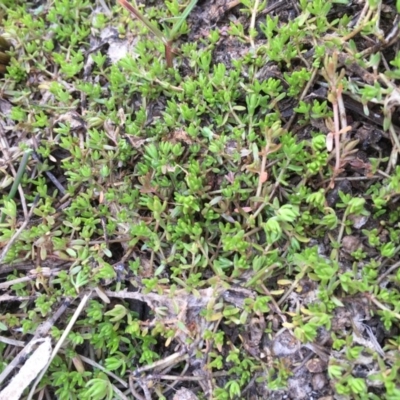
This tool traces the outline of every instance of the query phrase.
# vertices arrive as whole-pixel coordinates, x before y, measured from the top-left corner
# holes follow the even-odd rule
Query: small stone
[[[326,366],[327,366],[325,362],[318,358],[313,358],[306,363],[306,367],[310,373],[319,373],[323,372],[326,368]]]
[[[368,222],[369,218],[369,216],[361,215],[350,215],[349,218],[353,223],[353,227],[356,229],[360,229],[361,228]]]
[[[180,388],[175,394],[173,398],[173,400],[198,400],[198,397],[191,391],[185,388]]]
[[[318,391],[323,389],[327,384],[327,381],[325,375],[321,373],[316,373],[318,374],[313,375],[311,384],[314,391]]]
[[[297,352],[299,348],[299,344],[298,340],[294,337],[287,331],[285,331],[276,338],[273,342],[272,346],[272,350],[273,354],[277,357],[283,357],[291,355]]]
[[[310,398],[310,394],[312,390],[311,386],[308,384],[304,378],[290,378],[288,381],[288,385],[289,395],[291,399],[302,400],[308,399]]]
[[[348,236],[343,237],[342,242],[342,249],[345,253],[350,254],[356,251],[361,247],[362,247],[361,239],[359,237],[350,235]]]

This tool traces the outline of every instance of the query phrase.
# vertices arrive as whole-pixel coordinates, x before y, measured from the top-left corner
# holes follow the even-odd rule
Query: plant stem
[[[167,46],[168,40],[159,28],[155,25],[142,14],[127,1],[125,0],[118,0],[119,3],[127,10],[137,18],[157,37]]]

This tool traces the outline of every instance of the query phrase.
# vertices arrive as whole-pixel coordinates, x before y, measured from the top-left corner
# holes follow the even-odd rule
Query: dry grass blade
[[[67,308],[70,302],[64,301],[58,309],[49,319],[39,326],[35,333],[34,337],[32,339],[7,366],[0,375],[0,382],[3,382],[23,358],[31,352],[32,348],[38,341],[42,337],[46,336],[54,324],[61,316]]]
[[[16,376],[11,381],[7,387],[0,392],[0,400],[19,400],[24,390],[26,389],[33,379],[35,379],[45,366],[50,358],[52,348],[51,345],[51,340],[48,336],[32,354],[21,368]]]
[[[92,291],[88,294],[83,295],[81,300],[72,317],[62,335],[55,346],[53,351],[49,360],[40,374],[35,381],[28,396],[28,400],[31,400],[34,394],[36,387],[39,383],[46,371],[49,366],[60,349],[66,338],[70,332],[76,321],[86,305],[87,301],[90,299]]]

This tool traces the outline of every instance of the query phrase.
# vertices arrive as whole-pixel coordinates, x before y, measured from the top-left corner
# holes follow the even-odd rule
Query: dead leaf
[[[19,400],[23,392],[29,385],[39,374],[46,365],[50,358],[52,350],[50,337],[47,337],[39,347],[34,352],[21,368],[17,375],[13,378],[8,386],[0,392],[0,400]]]
[[[260,179],[261,183],[265,183],[267,181],[268,177],[268,173],[264,171],[260,173]]]
[[[333,133],[331,132],[329,133],[328,134],[326,138],[326,147],[329,153],[330,152],[331,152],[333,148]]]
[[[243,210],[243,211],[248,213],[252,211],[253,211],[252,207],[242,207],[241,210]],[[240,209],[236,208],[235,207],[234,212],[239,212],[239,210]]]

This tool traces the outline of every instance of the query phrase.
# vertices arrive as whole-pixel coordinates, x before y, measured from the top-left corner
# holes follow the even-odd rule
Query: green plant
[[[1,284],[7,295],[1,303],[0,330],[14,340],[25,341],[50,320],[52,341],[61,340],[81,298],[91,295],[35,392],[42,397],[49,393],[62,399],[165,398],[188,379],[197,396],[224,399],[245,398],[253,393],[293,397],[297,378],[311,376],[312,365],[319,362],[326,384],[316,395],[359,399],[398,398],[399,298],[399,183],[397,118],[399,54],[395,45],[397,8],[393,4],[303,1],[294,4],[296,11],[256,0],[232,1],[225,7],[206,7],[206,2],[185,1],[146,2],[145,13],[137,3],[99,1],[94,9],[89,1],[55,0],[44,9],[23,1],[4,0],[0,5],[3,37],[13,45],[3,52],[11,59],[1,80],[0,131]],[[0,344],[0,360],[4,370],[13,365],[14,344]],[[274,346],[283,332],[294,341],[293,353],[280,355]],[[196,364],[208,373],[207,378],[189,376]],[[139,22],[120,10],[122,4]],[[348,246],[347,240],[355,240],[357,246]]]
[[[157,26],[151,22],[135,7],[131,5],[128,1],[124,0],[118,0],[121,5],[137,18],[164,44],[165,50],[165,57],[168,68],[173,68],[173,53],[172,44],[175,39],[180,32],[183,24],[193,8],[196,4],[196,0],[191,0],[190,2],[182,14],[177,17],[179,10],[179,6],[177,2],[173,2],[167,3],[174,16],[177,20],[173,25],[171,30],[165,28],[165,34],[159,30]]]

